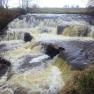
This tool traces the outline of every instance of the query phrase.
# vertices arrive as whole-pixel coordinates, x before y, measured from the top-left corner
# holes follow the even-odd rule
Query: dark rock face
[[[61,33],[65,36],[82,36],[87,37],[89,32],[90,32],[90,28],[86,25],[69,25],[71,26],[66,26],[64,29],[63,33]]]
[[[14,92],[14,94],[28,94],[28,90],[22,87],[17,88]]]
[[[0,77],[1,77],[8,71],[11,66],[11,63],[8,61],[0,57]]]
[[[24,36],[24,41],[27,42],[31,41],[33,38],[29,33],[25,33]]]
[[[65,27],[63,26],[57,26],[57,34],[62,34],[63,31]]]
[[[45,54],[46,54],[52,58],[58,54],[65,49],[61,47],[59,47],[51,44],[47,46],[45,50]]]
[[[94,25],[94,20],[90,20],[89,23],[90,25]]]

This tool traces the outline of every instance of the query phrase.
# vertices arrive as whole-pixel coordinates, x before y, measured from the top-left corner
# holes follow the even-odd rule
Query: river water
[[[5,37],[1,38],[0,47],[0,55],[4,58],[10,61],[12,65],[11,70],[9,74],[2,77],[1,76],[0,83],[0,94],[57,94],[59,91],[64,85],[65,84],[60,68],[54,65],[53,62],[56,62],[56,57],[52,59],[50,59],[49,55],[45,54],[45,49],[44,49],[42,44],[48,44],[52,43],[66,48],[66,52],[70,55],[68,59],[73,63],[78,60],[80,62],[84,62],[79,60],[84,60],[81,58],[85,58],[85,62],[89,63],[89,59],[87,59],[85,57],[86,50],[82,52],[81,52],[83,49],[83,45],[85,45],[92,44],[92,49],[91,53],[94,49],[93,48],[94,41],[93,38],[81,37],[65,37],[62,35],[57,35],[57,26],[75,25],[80,26],[78,25],[84,26],[88,26],[93,33],[94,28],[93,25],[94,17],[92,16],[83,15],[73,14],[26,14],[28,15],[23,15],[19,17],[13,21],[8,25],[7,35]],[[34,38],[32,41],[26,43],[23,39],[24,39],[24,33],[27,32],[31,34]],[[93,52],[92,54],[92,56],[90,58],[91,61],[93,61]],[[78,57],[77,59],[73,60],[75,55]],[[7,81],[7,76],[11,73],[11,77],[10,75]],[[70,69],[66,69],[65,71],[69,70]],[[74,53],[77,52],[77,54]],[[62,63],[62,62],[63,61],[59,62]],[[89,44],[88,42],[89,40]],[[79,46],[78,44],[79,42]]]

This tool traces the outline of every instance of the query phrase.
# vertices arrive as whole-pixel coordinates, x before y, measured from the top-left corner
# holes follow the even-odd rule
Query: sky
[[[62,7],[66,5],[72,6],[75,5],[79,5],[81,7],[86,7],[87,1],[89,0],[33,0],[33,3],[38,4],[38,6],[43,7]],[[19,1],[21,0],[9,0],[8,5],[10,7],[18,7],[19,5]]]

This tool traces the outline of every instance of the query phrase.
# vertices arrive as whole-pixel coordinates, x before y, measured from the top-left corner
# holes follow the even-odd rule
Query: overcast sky
[[[79,5],[81,7],[85,7],[87,3],[88,0],[33,0],[33,4],[34,2],[36,5],[36,3],[41,7],[62,7],[66,5],[72,6],[75,5]],[[9,7],[18,7],[19,5],[19,0],[9,0],[9,4],[8,2]],[[32,1],[32,0],[31,0],[31,1]]]

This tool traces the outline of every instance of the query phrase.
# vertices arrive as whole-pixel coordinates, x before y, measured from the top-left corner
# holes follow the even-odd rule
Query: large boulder
[[[90,30],[91,29],[88,35],[88,37],[90,37],[94,38],[94,26],[91,26]]]
[[[8,72],[10,70],[11,64],[10,62],[0,57],[0,77],[1,77],[7,73],[5,72]]]
[[[45,53],[46,54],[49,56],[51,57],[49,58],[53,58],[54,57],[62,51],[65,49],[63,47],[59,47],[56,45],[50,44],[46,46]]]
[[[3,85],[5,82],[9,80],[12,75],[11,68],[11,63],[8,61],[0,57],[0,85]],[[1,91],[0,93],[1,94]],[[9,93],[8,92],[8,94],[9,94]]]

